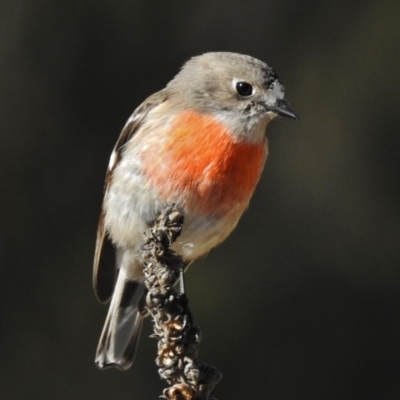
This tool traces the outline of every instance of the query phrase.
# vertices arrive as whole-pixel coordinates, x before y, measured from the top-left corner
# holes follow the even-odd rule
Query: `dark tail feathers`
[[[127,280],[120,271],[103,330],[98,344],[95,361],[99,368],[115,367],[121,370],[127,370],[132,364],[134,360],[139,340],[142,325],[143,317],[140,312],[139,305],[146,291],[144,284],[138,281]]]

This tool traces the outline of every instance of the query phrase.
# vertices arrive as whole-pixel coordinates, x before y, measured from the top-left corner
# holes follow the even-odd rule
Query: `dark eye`
[[[253,89],[252,85],[246,82],[241,81],[236,83],[236,90],[239,95],[242,96],[246,97],[252,95],[253,91]]]

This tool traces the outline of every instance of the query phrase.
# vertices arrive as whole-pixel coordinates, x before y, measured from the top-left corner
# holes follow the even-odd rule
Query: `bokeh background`
[[[1,185],[0,258],[0,392],[3,399],[157,399],[165,384],[159,380],[154,362],[156,342],[148,338],[152,327],[148,320],[135,366],[127,372],[97,370],[92,360],[107,309],[96,302],[91,286],[91,266],[105,171],[112,148],[126,119],[145,97],[166,85],[187,58],[208,51],[222,50],[250,54],[267,62],[279,72],[291,105],[301,116],[300,122],[282,120],[269,129],[270,158],[250,208],[230,239],[192,267],[186,279],[195,321],[203,330],[200,358],[220,368],[225,376],[213,394],[220,399],[322,400],[400,399],[400,101],[400,3],[394,0],[365,1],[227,0],[200,1],[4,0],[0,4],[0,179]]]

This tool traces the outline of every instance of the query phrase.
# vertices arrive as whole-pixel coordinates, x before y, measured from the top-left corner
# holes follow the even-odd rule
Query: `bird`
[[[251,56],[228,52],[210,52],[190,58],[165,88],[153,94],[137,107],[124,126],[111,154],[105,180],[104,197],[98,226],[93,269],[93,286],[98,300],[103,303],[111,302],[96,352],[95,362],[100,369],[112,367],[122,370],[130,368],[134,360],[143,321],[146,314],[144,303],[146,292],[141,254],[144,232],[167,206],[173,204],[185,218],[179,239],[172,245],[172,249],[182,256],[184,263],[188,265],[224,241],[233,230],[247,207],[262,173],[268,153],[266,130],[269,123],[278,117],[286,117],[297,120],[298,116],[289,106],[284,94],[284,86],[273,68]]]

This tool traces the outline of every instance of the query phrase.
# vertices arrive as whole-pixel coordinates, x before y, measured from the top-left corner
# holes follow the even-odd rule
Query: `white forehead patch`
[[[284,86],[277,80],[276,79],[272,85],[271,90],[273,97],[280,100],[284,98]]]

